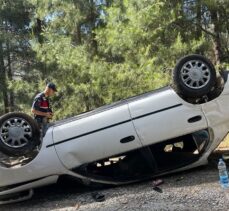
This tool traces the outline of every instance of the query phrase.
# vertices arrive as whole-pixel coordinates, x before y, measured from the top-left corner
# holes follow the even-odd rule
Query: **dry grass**
[[[229,149],[229,134],[228,134],[225,139],[221,142],[217,149]]]

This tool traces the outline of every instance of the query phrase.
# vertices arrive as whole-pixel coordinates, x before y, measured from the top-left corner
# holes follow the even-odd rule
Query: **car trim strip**
[[[184,105],[180,103],[181,104],[178,104],[168,107],[158,110],[148,113],[135,117],[131,119],[130,119],[120,122],[114,124],[101,128],[85,133],[84,133],[80,135],[63,140],[46,146],[46,148],[61,144],[62,143],[70,141],[74,139],[75,139],[94,133],[107,129],[113,127],[129,122],[133,120],[139,119],[147,116],[161,112],[167,110],[175,108]]]
[[[132,119],[134,120],[148,116],[154,114],[167,110],[177,107],[181,106],[183,104],[178,104],[168,107],[158,110],[148,113],[135,117]]]
[[[60,144],[64,142],[70,141],[70,140],[79,138],[84,136],[89,135],[93,133],[99,132],[99,131],[107,129],[113,127],[118,126],[118,125],[126,123],[131,121],[131,119],[127,120],[124,121],[120,122],[119,122],[115,124],[114,124],[101,128],[85,133],[82,134],[77,136],[66,139],[56,143],[52,144],[46,146],[47,148],[52,146]]]

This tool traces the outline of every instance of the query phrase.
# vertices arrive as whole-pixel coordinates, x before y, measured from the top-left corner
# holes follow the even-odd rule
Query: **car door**
[[[201,105],[195,105],[187,103],[180,98],[171,88],[167,88],[155,93],[149,94],[147,96],[129,103],[129,107],[131,114],[132,119],[137,132],[143,145],[150,145],[165,140],[183,135],[188,133],[207,128],[207,123],[204,115],[201,108]]]
[[[75,168],[83,164],[92,162],[128,151],[142,147],[142,145],[137,135],[133,125],[127,104],[116,106],[116,107],[105,109],[99,112],[95,112],[91,115],[86,115],[86,117],[72,119],[70,120],[54,126],[53,133],[54,146],[60,159],[67,168]]]

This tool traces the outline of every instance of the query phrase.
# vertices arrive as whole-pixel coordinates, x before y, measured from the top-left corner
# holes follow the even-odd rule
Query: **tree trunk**
[[[7,89],[6,76],[6,71],[4,62],[3,51],[2,43],[0,40],[0,91],[2,92],[4,105],[4,112],[7,113],[9,112],[9,105]]]
[[[92,55],[93,57],[98,54],[98,44],[96,38],[95,40],[96,36],[95,32],[92,32],[91,37],[91,41]]]
[[[12,83],[13,77],[12,71],[11,64],[12,66],[11,61],[10,48],[9,41],[7,41],[7,52],[8,68],[8,72],[7,70],[8,76],[8,78]],[[14,99],[14,95],[13,90],[9,90],[9,111],[14,111],[15,106]]]
[[[196,39],[200,39],[202,32],[200,28],[197,26],[201,26],[202,24],[202,19],[201,15],[202,17],[201,6],[201,1],[198,1],[196,7],[196,15],[197,13],[196,19],[197,23],[196,32],[196,36],[195,34]]]
[[[73,36],[73,43],[77,45],[80,45],[81,43],[81,24],[79,23],[78,22]]]
[[[213,31],[214,35],[213,39],[214,47],[214,52],[216,64],[220,64],[222,60],[222,55],[221,42],[219,26],[219,23],[217,10],[212,9],[211,11],[211,15],[213,26]]]
[[[89,18],[88,18],[91,28],[90,46],[91,54],[91,58],[92,58],[96,55],[98,54],[98,44],[96,38],[95,40],[96,36],[96,35],[94,31],[96,26],[95,27],[96,23],[96,19],[97,17],[98,16],[95,8],[95,4],[93,0],[90,0],[91,7],[90,8]]]
[[[38,18],[37,17],[36,22],[35,33],[36,33],[38,40],[38,41],[41,45],[43,43],[43,39],[41,34],[42,32],[42,21]]]

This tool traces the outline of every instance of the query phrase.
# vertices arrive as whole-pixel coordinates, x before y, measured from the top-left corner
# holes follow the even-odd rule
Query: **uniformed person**
[[[50,106],[49,97],[53,96],[57,91],[56,86],[54,83],[48,83],[44,91],[36,95],[33,102],[31,112],[34,114],[34,118],[37,122],[40,127],[43,134],[44,135],[46,131],[49,120],[53,117],[53,113],[51,108]]]

